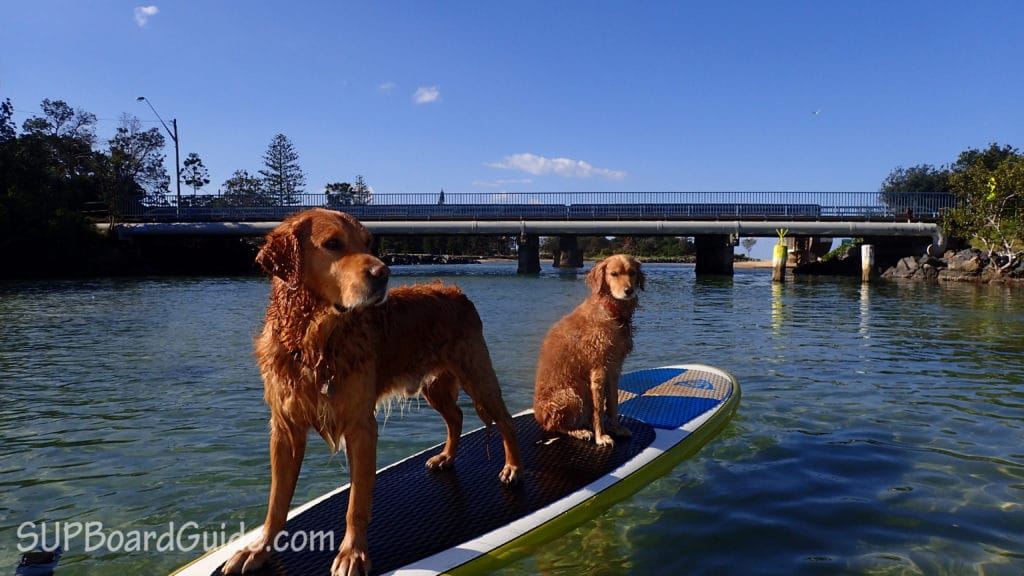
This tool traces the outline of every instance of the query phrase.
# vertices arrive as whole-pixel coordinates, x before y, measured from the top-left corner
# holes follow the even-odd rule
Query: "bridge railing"
[[[353,204],[348,198],[320,193],[295,195],[287,201],[269,202],[264,198],[243,198],[218,195],[186,196],[178,206],[173,196],[156,201],[123,205],[118,218],[125,221],[244,221],[279,220],[296,211],[314,207],[338,209],[365,220],[457,220],[468,219],[491,220],[578,220],[735,219],[758,220],[903,220],[937,221],[944,211],[955,207],[955,198],[947,193],[811,192],[551,192],[495,193],[450,193],[374,194],[367,203]]]

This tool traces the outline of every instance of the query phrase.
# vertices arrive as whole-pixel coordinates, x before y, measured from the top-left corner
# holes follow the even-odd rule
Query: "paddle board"
[[[589,520],[671,470],[679,462],[697,451],[723,428],[737,408],[740,396],[738,382],[727,372],[706,365],[688,364],[640,370],[621,375],[619,398],[619,421],[632,432],[632,437],[617,439],[614,447],[605,447],[567,437],[554,438],[540,430],[530,410],[516,415],[514,421],[523,459],[518,486],[505,487],[496,479],[504,463],[499,434],[480,428],[462,436],[454,471],[429,471],[424,463],[443,447],[443,443],[378,471],[368,538],[373,574],[417,575],[438,574],[483,574],[534,550],[545,542]],[[349,490],[348,484],[292,511],[285,529],[290,536],[330,535],[333,546],[308,545],[275,551],[259,574],[325,576],[343,538]],[[178,576],[206,576],[218,574],[221,566],[237,549],[259,536],[257,529],[174,572]]]

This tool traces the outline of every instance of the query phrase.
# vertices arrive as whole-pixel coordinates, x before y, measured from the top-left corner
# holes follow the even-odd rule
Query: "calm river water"
[[[647,265],[648,280],[635,321],[637,342],[626,369],[685,362],[707,363],[732,371],[744,391],[738,414],[722,434],[663,478],[583,526],[502,570],[501,574],[830,574],[1024,574],[1024,290],[971,285],[871,284],[832,279],[771,284],[769,270],[738,270],[733,278],[697,279],[690,265]],[[0,286],[0,573],[13,573],[19,549],[41,537],[69,539],[58,575],[111,574],[166,574],[200,553],[199,534],[227,535],[262,523],[269,483],[266,406],[250,347],[266,306],[268,281],[256,277],[16,283]],[[477,304],[510,411],[530,407],[535,357],[546,329],[587,294],[582,276],[517,277],[512,264],[484,264],[458,267],[395,267],[395,284],[440,278],[460,285]],[[412,402],[383,419],[378,464],[390,463],[443,440],[443,423],[426,402]],[[295,500],[302,502],[348,481],[345,458],[331,455],[321,441],[312,441]],[[478,426],[467,404],[467,425]]]

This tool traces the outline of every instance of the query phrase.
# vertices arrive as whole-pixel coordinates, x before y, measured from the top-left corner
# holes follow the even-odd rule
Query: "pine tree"
[[[197,153],[191,152],[184,162],[184,170],[182,174],[184,183],[193,188],[193,196],[198,195],[198,190],[210,182],[208,171]]]
[[[357,175],[355,182],[351,187],[350,191],[353,201],[352,203],[358,205],[367,205],[371,203],[373,194],[372,190],[365,181],[363,175]]]
[[[265,169],[258,171],[262,178],[263,189],[282,206],[295,205],[301,202],[298,196],[304,192],[305,177],[298,162],[298,155],[289,139],[282,134],[277,134],[272,140],[263,158]]]

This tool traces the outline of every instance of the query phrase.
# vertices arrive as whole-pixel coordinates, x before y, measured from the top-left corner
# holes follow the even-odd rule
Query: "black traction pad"
[[[645,423],[620,415],[620,422],[632,431],[632,437],[617,439],[614,448],[597,446],[593,443],[562,437],[554,441],[539,428],[531,412],[514,417],[514,423],[523,461],[518,485],[506,487],[497,479],[505,461],[500,435],[495,428],[489,433],[481,428],[461,438],[454,471],[431,471],[426,468],[426,461],[441,450],[439,446],[378,472],[368,536],[372,574],[386,573],[423,559],[495,530],[544,507],[586,486],[632,459],[654,440],[655,430]],[[321,576],[328,574],[344,535],[349,490],[345,489],[289,520],[285,528],[289,535],[333,532],[333,546],[322,550],[312,549],[276,551],[256,575]]]

